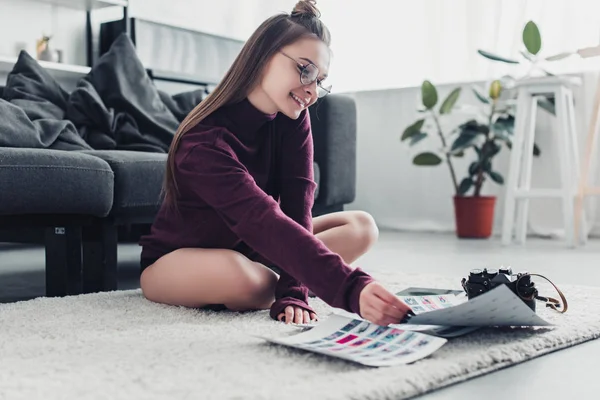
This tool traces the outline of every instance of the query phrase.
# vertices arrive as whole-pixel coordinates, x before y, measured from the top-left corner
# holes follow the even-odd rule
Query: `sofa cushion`
[[[113,207],[110,214],[116,217],[125,217],[130,218],[139,217],[143,219],[152,219],[158,210],[161,202],[160,194],[166,169],[167,154],[118,150],[86,150],[84,153],[100,158],[108,163],[114,172],[114,186],[115,184]]]
[[[161,202],[160,194],[166,169],[167,154],[116,150],[92,150],[83,152],[98,157],[110,164],[115,176],[113,208],[109,214],[119,217],[151,219],[159,209]],[[315,200],[318,196],[319,182],[319,166],[315,161],[314,166],[314,178],[317,184]]]
[[[76,151],[68,151],[40,149],[0,148],[0,215],[48,214],[78,214],[105,217],[112,208],[114,175],[109,165],[101,159]]]

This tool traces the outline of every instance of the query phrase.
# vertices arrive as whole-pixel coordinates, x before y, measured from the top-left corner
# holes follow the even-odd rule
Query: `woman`
[[[399,322],[410,309],[363,270],[348,265],[365,253],[377,238],[377,228],[370,215],[360,212],[339,212],[311,219],[315,185],[313,178],[313,146],[308,108],[329,91],[324,85],[330,58],[330,33],[321,21],[313,1],[303,0],[298,2],[292,13],[273,16],[265,21],[252,35],[217,88],[185,118],[175,136],[169,152],[164,190],[165,199],[149,234],[143,238],[141,288],[146,298],[152,301],[179,306],[228,308],[235,311],[269,309],[271,318],[290,323],[306,323],[316,319],[316,314],[308,304],[309,289],[331,306],[357,313],[367,320],[382,325]]]

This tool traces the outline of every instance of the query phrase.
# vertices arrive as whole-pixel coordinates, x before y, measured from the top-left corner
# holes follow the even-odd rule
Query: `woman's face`
[[[318,98],[318,89],[317,85],[320,81],[326,87],[324,80],[329,72],[330,52],[325,43],[316,39],[302,39],[283,48],[273,56],[266,68],[261,83],[262,89],[278,111],[293,119],[297,119],[302,111],[315,103]],[[302,66],[308,67],[304,72],[301,82],[301,74]],[[316,78],[313,82],[309,81]]]

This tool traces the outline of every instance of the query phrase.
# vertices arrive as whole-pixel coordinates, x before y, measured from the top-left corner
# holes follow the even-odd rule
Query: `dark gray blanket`
[[[22,52],[8,79],[0,100],[0,146],[10,147],[45,148],[67,150],[90,149],[116,149],[158,152],[167,152],[178,125],[195,106],[207,96],[203,89],[171,96],[157,89],[150,79],[136,53],[133,44],[126,35],[122,35],[113,44],[110,50],[99,59],[88,75],[81,79],[74,91],[69,94],[63,90],[53,77],[26,52]]]

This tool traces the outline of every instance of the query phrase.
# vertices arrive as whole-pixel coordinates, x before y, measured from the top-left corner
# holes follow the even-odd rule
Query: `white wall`
[[[404,230],[421,230],[450,232],[454,230],[453,189],[449,171],[445,163],[435,167],[419,167],[412,164],[413,155],[424,150],[442,146],[435,135],[426,139],[410,150],[406,142],[400,142],[400,136],[407,125],[422,117],[416,110],[420,100],[420,87],[351,93],[357,103],[358,116],[357,161],[357,198],[348,208],[368,211],[373,215],[380,227]],[[556,124],[546,112],[540,110],[536,141],[542,150],[542,156],[534,159],[532,181],[532,187],[558,187],[556,148],[554,137]],[[530,233],[562,235],[562,214],[559,200],[533,199],[530,204]],[[578,135],[582,144],[586,136],[594,93],[598,83],[598,73],[585,73],[583,86],[574,91],[576,106]],[[487,181],[483,193],[498,196],[494,227],[497,234],[501,228],[505,186],[500,186]],[[504,147],[493,164],[495,169],[507,178],[509,150]],[[467,167],[474,158],[472,154],[454,163],[459,180],[466,176]],[[463,88],[459,104],[479,105],[478,101],[466,84]],[[447,126],[454,126],[466,120],[467,116],[453,115],[445,119]],[[439,85],[439,98],[443,99],[456,86],[452,85]],[[596,228],[600,227],[600,218],[591,215]],[[592,213],[595,199],[588,200],[588,210]]]
[[[288,0],[168,0],[130,0],[130,16],[205,32],[245,40],[264,19],[278,12],[289,12],[296,2]],[[82,65],[86,63],[85,34],[85,12],[75,11],[62,7],[47,5],[31,0],[0,0],[0,56],[15,56],[24,43],[31,53],[35,54],[35,41],[44,34],[53,35],[52,44],[57,48],[63,50],[66,63]],[[91,14],[95,32],[100,21],[122,18],[121,8],[113,7],[108,9],[96,10]]]

